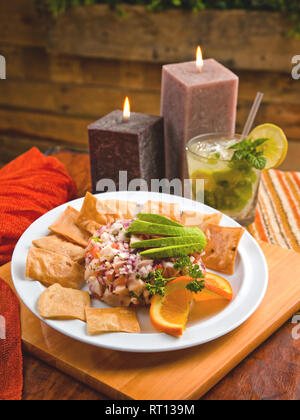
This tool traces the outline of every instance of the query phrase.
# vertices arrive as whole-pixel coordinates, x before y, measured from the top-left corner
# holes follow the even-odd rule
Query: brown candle
[[[115,183],[117,188],[119,188],[119,171],[127,171],[128,182],[136,178],[143,178],[148,184],[149,190],[151,185],[151,179],[160,179],[164,178],[165,167],[164,162],[164,150],[163,119],[160,117],[138,113],[130,113],[129,109],[124,108],[124,114],[120,111],[114,111],[92,124],[88,127],[92,182],[93,192],[97,193],[97,185],[101,179],[112,179]]]

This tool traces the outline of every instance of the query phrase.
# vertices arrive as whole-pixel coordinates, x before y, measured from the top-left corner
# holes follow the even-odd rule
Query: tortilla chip
[[[141,213],[146,213],[159,214],[161,215],[169,218],[180,223],[181,217],[181,207],[179,203],[168,203],[160,201],[161,202],[157,202],[149,200],[144,205],[141,211]]]
[[[58,283],[64,287],[77,289],[84,280],[84,267],[74,261],[69,257],[57,254],[51,251],[37,248],[30,248],[27,259],[26,272],[26,277],[39,281],[48,287],[53,284]]]
[[[184,226],[189,227],[199,226],[204,232],[209,224],[212,224],[219,225],[221,221],[222,217],[222,214],[220,213],[206,214],[200,213],[193,211],[184,211],[181,218],[181,222]]]
[[[68,239],[69,240],[83,247],[87,247],[90,235],[85,231],[76,225],[77,220],[79,215],[79,212],[71,207],[68,207],[65,211],[60,217],[53,225],[49,227],[49,230]]]
[[[86,308],[90,307],[90,296],[88,292],[72,289],[64,288],[58,284],[54,284],[42,293],[39,299],[38,310],[41,317],[48,319],[56,319],[61,320],[78,319],[86,322],[86,314],[85,312]]]
[[[140,333],[140,328],[136,314],[135,310],[126,308],[86,308],[86,315],[88,330],[88,335],[97,335],[106,332],[117,332],[136,333]]]
[[[57,253],[57,254],[64,255],[70,257],[74,261],[78,262],[82,262],[85,258],[85,250],[81,247],[65,240],[65,239],[54,234],[50,234],[52,235],[32,241],[36,247]]]
[[[208,269],[210,269],[227,274],[234,274],[235,262],[237,254],[239,242],[244,232],[244,228],[225,227],[212,224],[208,224],[205,232],[207,239],[207,246],[205,249],[205,254],[202,258],[204,263]]]
[[[126,201],[118,200],[98,200],[96,197],[89,193],[87,193],[81,210],[76,222],[78,226],[86,230],[93,235],[102,225],[110,224],[119,219],[130,219],[134,218],[136,206],[135,202]]]

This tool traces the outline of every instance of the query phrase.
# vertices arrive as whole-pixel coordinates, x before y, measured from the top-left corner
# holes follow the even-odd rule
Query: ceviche
[[[86,264],[85,279],[89,286],[92,295],[97,298],[112,306],[128,306],[131,304],[149,304],[151,297],[151,286],[159,270],[164,278],[169,278],[181,275],[181,269],[176,267],[177,258],[164,258],[156,259],[142,257],[137,247],[132,247],[131,244],[138,244],[139,241],[149,240],[151,236],[143,234],[134,234],[129,237],[126,233],[129,227],[134,220],[119,220],[109,225],[102,226],[90,240],[86,252]],[[202,261],[200,252],[189,256],[191,264],[201,268],[203,273],[205,273],[205,267]]]

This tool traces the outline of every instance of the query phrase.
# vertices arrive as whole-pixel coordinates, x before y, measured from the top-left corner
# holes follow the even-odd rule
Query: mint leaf
[[[262,157],[258,157],[253,155],[249,155],[248,160],[254,168],[258,169],[259,170],[263,170],[265,168],[266,164],[266,158]]]
[[[236,143],[228,148],[230,149],[237,150],[248,150],[252,142],[253,141],[249,138],[247,138],[237,143]]]
[[[259,139],[258,139],[253,142],[252,143],[252,147],[256,148],[263,144],[270,139],[266,138],[261,138]]]
[[[228,148],[234,150],[235,150],[231,159],[231,161],[246,161],[251,166],[259,170],[261,170],[265,168],[267,161],[263,154],[263,151],[259,151],[256,149],[270,139],[265,138],[261,138],[254,141],[250,138],[246,138],[240,142],[233,145]]]
[[[244,159],[245,159],[246,155],[247,157],[247,152],[246,152],[242,150],[239,150],[235,151],[233,156],[232,159],[232,160],[236,160],[240,161]]]
[[[255,155],[251,153],[248,153],[246,157],[247,161],[253,166],[255,167],[256,162],[256,158],[257,159]]]

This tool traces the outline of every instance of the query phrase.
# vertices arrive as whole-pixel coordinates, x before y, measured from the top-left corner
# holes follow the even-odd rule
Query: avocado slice
[[[188,236],[174,237],[170,237],[154,239],[144,240],[136,242],[133,242],[130,246],[134,248],[157,248],[173,246],[180,245],[186,245],[197,244],[202,243],[204,249],[206,245],[206,239],[204,234],[202,235]]]
[[[199,228],[195,227],[189,228],[166,225],[151,223],[139,220],[135,220],[128,228],[127,233],[144,234],[150,235],[167,236],[191,236],[198,235],[202,236],[203,232]]]
[[[139,213],[137,216],[138,219],[144,221],[152,223],[160,224],[165,225],[169,225],[179,227],[183,227],[182,225],[176,222],[171,219],[167,218],[167,217],[156,214],[148,213]]]
[[[171,246],[167,247],[151,249],[144,251],[140,253],[141,256],[146,258],[159,259],[177,257],[183,257],[192,254],[196,252],[202,252],[203,248],[203,241],[202,243],[186,245]]]

